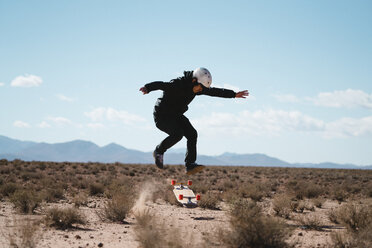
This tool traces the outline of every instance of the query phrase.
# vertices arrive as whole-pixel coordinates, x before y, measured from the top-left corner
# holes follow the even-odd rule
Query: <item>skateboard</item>
[[[188,187],[192,185],[192,181],[188,180],[187,184],[188,186],[184,185],[184,183],[176,183],[176,180],[171,180],[171,183],[174,187],[173,191],[176,197],[177,201],[181,203],[183,206],[188,207],[197,207],[198,201],[200,201],[201,197],[199,194],[195,195],[193,191]]]

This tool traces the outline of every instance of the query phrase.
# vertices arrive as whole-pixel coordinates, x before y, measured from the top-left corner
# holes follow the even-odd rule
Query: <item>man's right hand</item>
[[[139,90],[144,94],[148,94],[148,92],[146,88],[147,87],[141,87]]]

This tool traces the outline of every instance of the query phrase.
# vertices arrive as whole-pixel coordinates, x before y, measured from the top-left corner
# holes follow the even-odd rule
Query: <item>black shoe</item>
[[[201,171],[205,168],[205,166],[197,164],[198,163],[189,163],[191,164],[186,164],[186,174],[188,175],[192,175],[197,173]]]
[[[156,166],[160,169],[163,169],[163,157],[164,155],[160,153],[159,153],[155,150],[153,153],[153,158],[154,156]]]

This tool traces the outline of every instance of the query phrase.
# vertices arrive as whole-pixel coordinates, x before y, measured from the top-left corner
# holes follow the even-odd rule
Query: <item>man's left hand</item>
[[[235,98],[245,98],[250,95],[249,94],[248,90],[244,90],[244,91],[237,92],[235,96]]]

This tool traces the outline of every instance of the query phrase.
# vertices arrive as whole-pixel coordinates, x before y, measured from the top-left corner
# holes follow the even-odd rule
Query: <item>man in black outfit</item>
[[[187,140],[187,150],[185,159],[186,171],[188,175],[194,174],[202,170],[204,166],[195,163],[197,155],[196,147],[197,139],[197,132],[188,119],[184,114],[188,109],[188,104],[193,100],[196,95],[205,95],[228,98],[244,98],[249,95],[247,90],[235,93],[234,91],[226,89],[210,87],[212,80],[210,72],[204,68],[198,68],[193,71],[185,71],[184,76],[174,79],[169,82],[156,81],[145,85],[140,90],[143,94],[147,94],[153,90],[163,90],[163,96],[157,100],[154,109],[154,118],[157,128],[169,135],[158,145],[153,153],[155,163],[158,168],[163,169],[163,155],[167,150],[178,142],[185,136]]]

